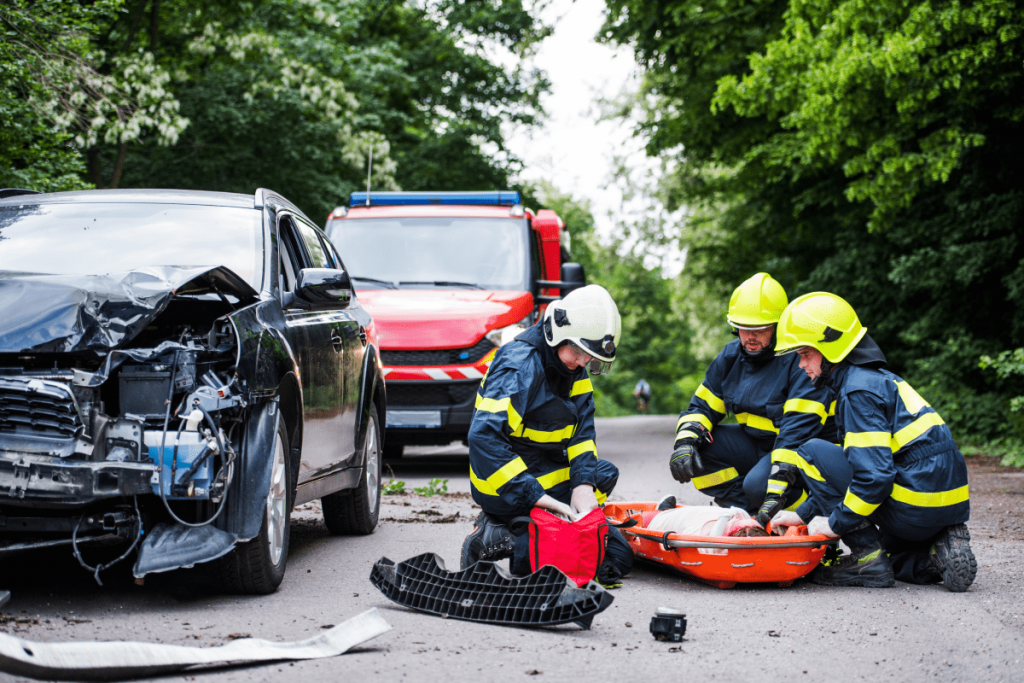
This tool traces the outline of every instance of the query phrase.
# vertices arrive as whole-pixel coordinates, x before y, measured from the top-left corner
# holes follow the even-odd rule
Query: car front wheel
[[[233,551],[219,561],[221,582],[224,588],[233,593],[260,595],[273,593],[282,582],[287,564],[290,533],[290,519],[289,494],[292,479],[288,464],[288,436],[283,419],[279,424],[274,446],[269,489],[264,512],[264,516],[259,535],[250,541],[237,544]]]
[[[322,497],[322,507],[325,523],[331,533],[337,535],[365,535],[373,532],[377,524],[379,517],[381,490],[381,471],[380,426],[377,410],[374,405],[370,411],[363,453],[364,469],[356,488],[338,492]]]

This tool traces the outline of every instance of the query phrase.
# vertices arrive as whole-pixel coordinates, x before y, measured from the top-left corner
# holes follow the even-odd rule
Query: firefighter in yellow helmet
[[[834,411],[841,446],[814,438],[797,449],[799,467],[810,496],[796,510],[779,512],[772,522],[786,526],[810,521],[808,532],[843,538],[853,553],[817,567],[810,578],[822,585],[883,587],[893,585],[896,578],[913,583],[943,582],[950,591],[965,592],[974,580],[977,568],[965,522],[969,516],[968,485],[966,464],[942,418],[905,380],[883,368],[887,360],[848,302],[835,295],[818,291],[796,299],[781,314],[776,352],[799,357],[800,365],[817,386],[828,388],[835,397]]]
[[[700,386],[679,419],[670,466],[672,476],[683,484],[692,480],[697,489],[713,497],[718,505],[745,508],[763,525],[782,509],[794,509],[807,497],[794,462],[798,446],[826,430],[826,439],[835,432],[826,410],[826,391],[814,387],[794,358],[775,356],[776,324],[789,301],[782,286],[767,273],[758,273],[737,287],[730,300],[727,319],[738,339],[729,342],[709,367]],[[730,413],[735,415],[738,425],[718,424]]]

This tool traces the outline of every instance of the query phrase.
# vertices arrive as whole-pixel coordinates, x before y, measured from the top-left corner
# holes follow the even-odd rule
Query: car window
[[[303,267],[301,250],[298,246],[290,220],[284,218],[279,222],[280,230],[280,266],[281,280],[280,285],[282,293],[293,292],[298,271]]]
[[[330,241],[323,234],[319,234],[326,254],[331,267],[341,270],[344,270],[344,266],[339,256]]]
[[[328,259],[315,229],[299,221],[295,221],[312,261],[312,267],[317,268],[333,267],[328,265]]]

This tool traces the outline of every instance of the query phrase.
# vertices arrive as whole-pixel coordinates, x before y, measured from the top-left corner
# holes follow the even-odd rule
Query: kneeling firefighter
[[[797,448],[799,470],[811,494],[795,511],[781,511],[773,518],[773,525],[795,525],[809,519],[808,533],[842,538],[853,553],[821,565],[811,575],[812,580],[822,585],[886,587],[894,585],[894,579],[915,583],[943,582],[950,591],[965,592],[974,580],[977,569],[965,523],[969,517],[967,465],[943,419],[904,379],[882,368],[887,361],[848,302],[833,294],[817,292],[796,299],[784,310],[779,323],[777,353],[799,352],[800,366],[817,386],[826,387],[836,394],[835,415],[842,446],[814,438]]]
[[[481,560],[495,561],[511,556],[513,574],[522,575],[530,573],[527,535],[513,537],[507,525],[514,517],[528,515],[535,506],[574,521],[601,505],[616,484],[619,472],[614,465],[598,458],[595,440],[593,388],[587,370],[596,375],[608,371],[621,336],[621,319],[614,301],[603,287],[591,285],[576,290],[549,305],[540,324],[533,326],[499,349],[481,385],[468,438],[472,496],[482,509],[475,528],[463,543],[460,566],[464,569]],[[615,583],[633,567],[633,552],[618,530],[610,529],[598,580],[606,585]]]
[[[795,358],[775,356],[776,324],[789,300],[782,286],[767,273],[758,273],[740,284],[731,295],[726,320],[738,338],[728,343],[708,368],[687,409],[680,414],[670,465],[671,475],[682,484],[691,481],[698,490],[713,497],[719,506],[743,508],[764,525],[781,509],[793,510],[807,497],[795,464],[797,447],[814,436],[834,439],[834,420],[827,414],[827,391],[813,387]],[[731,412],[739,424],[726,426],[719,423]]]

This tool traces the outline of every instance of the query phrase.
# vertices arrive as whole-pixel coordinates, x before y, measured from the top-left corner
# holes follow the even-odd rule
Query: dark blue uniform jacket
[[[766,361],[754,361],[741,351],[740,341],[736,339],[728,343],[709,367],[703,381],[677,424],[677,438],[696,435],[692,430],[692,423],[699,423],[710,431],[728,414],[733,414],[749,436],[772,454],[772,461],[796,463],[796,448],[813,437],[835,441],[835,427],[826,407],[829,393],[824,389],[815,389],[805,372],[799,368],[799,357],[796,353],[771,358]],[[725,483],[740,476],[735,468],[728,468],[693,478],[694,486],[701,489]]]
[[[595,441],[593,387],[584,368],[571,373],[558,358],[556,350],[546,344],[539,325],[530,328],[499,349],[481,385],[468,437],[472,496],[485,512],[500,516],[525,515],[545,492],[562,499],[564,492],[582,484],[594,485],[598,502],[603,503],[608,493],[598,489],[598,459]]]
[[[829,523],[834,532],[841,535],[856,527],[882,504],[887,504],[898,517],[918,526],[945,526],[966,522],[969,516],[967,466],[948,428],[938,413],[902,378],[884,369],[844,364],[836,368],[829,384],[837,394],[835,414],[843,448],[852,470],[853,478],[842,504],[831,513]],[[813,477],[816,472],[804,473]]]

